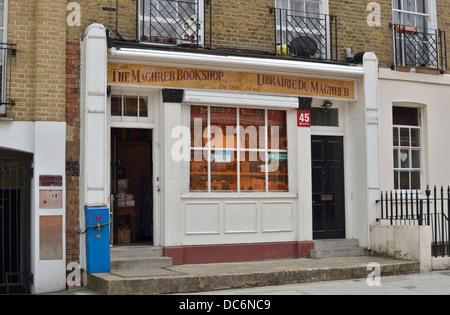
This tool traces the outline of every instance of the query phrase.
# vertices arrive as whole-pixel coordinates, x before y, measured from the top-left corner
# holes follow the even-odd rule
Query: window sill
[[[198,192],[200,193],[186,193],[181,195],[181,199],[294,199],[298,198],[298,193],[287,193],[283,192],[277,193],[237,193],[233,192],[227,193],[229,192],[217,193],[204,193]]]

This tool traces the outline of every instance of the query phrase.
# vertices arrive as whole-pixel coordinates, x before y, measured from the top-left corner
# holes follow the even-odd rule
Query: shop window
[[[394,170],[394,188],[402,190],[420,190],[423,175],[422,162],[422,130],[420,122],[420,109],[416,108],[400,107],[393,107],[393,148]]]
[[[190,192],[261,192],[288,191],[288,182],[287,159],[288,155],[286,121],[286,112],[273,110],[204,106],[191,106],[191,152],[190,175]]]

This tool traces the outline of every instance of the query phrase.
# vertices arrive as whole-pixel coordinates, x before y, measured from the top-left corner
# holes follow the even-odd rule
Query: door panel
[[[345,215],[344,192],[344,172],[343,137],[319,136],[312,136],[312,169],[313,213],[313,239],[336,238],[345,238]]]

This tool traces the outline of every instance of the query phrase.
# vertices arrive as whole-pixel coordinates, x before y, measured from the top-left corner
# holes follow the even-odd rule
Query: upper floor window
[[[437,29],[436,14],[436,5],[435,0],[392,0],[393,13],[395,66],[410,67],[423,67],[434,68],[445,71],[446,66],[445,53],[446,49],[445,36],[445,32]]]
[[[331,50],[330,47],[332,43],[330,40],[333,36],[335,39],[337,34],[331,35],[332,31],[336,32],[336,28],[332,29],[334,24],[332,20],[334,17],[326,14],[328,10],[327,5],[327,1],[315,0],[276,0],[275,16],[277,49],[277,53],[281,55],[291,55],[309,58],[330,59]]]
[[[422,29],[427,29],[430,16],[427,10],[426,0],[393,0],[393,6],[394,24],[406,25],[419,27]]]
[[[182,44],[188,44],[203,45],[203,10],[202,5],[203,1],[197,0],[140,0],[139,5],[139,36],[140,40],[154,43],[179,45]]]

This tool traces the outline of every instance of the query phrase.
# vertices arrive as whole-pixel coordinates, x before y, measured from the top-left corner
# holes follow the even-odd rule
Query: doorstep
[[[146,295],[197,292],[269,285],[276,285],[305,282],[350,279],[366,278],[374,269],[367,266],[372,263],[379,264],[382,276],[419,273],[420,267],[418,261],[402,260],[373,256],[362,256],[360,257],[339,257],[323,259],[292,259],[234,263],[224,263],[183,265],[155,268],[144,268],[137,270],[114,270],[110,273],[92,274],[87,274],[87,288],[105,295]]]

